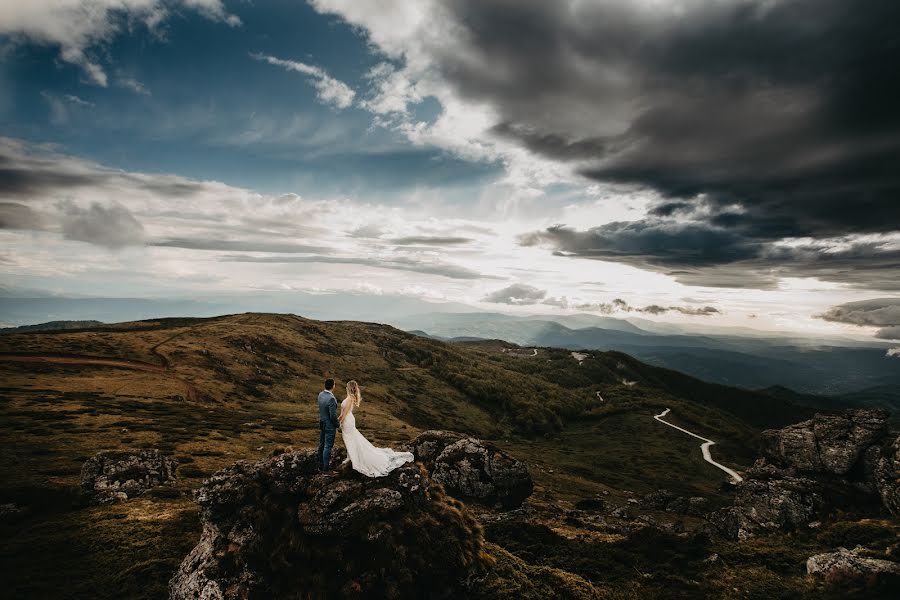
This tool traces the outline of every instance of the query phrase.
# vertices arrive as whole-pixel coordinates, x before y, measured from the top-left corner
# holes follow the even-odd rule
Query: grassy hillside
[[[429,428],[455,429],[492,440],[530,465],[536,484],[535,503],[573,502],[606,491],[613,500],[663,486],[678,492],[722,500],[723,473],[701,460],[698,441],[651,419],[667,407],[672,421],[717,441],[716,459],[739,470],[752,462],[760,428],[806,417],[811,412],[767,396],[704,383],[678,373],[649,366],[617,352],[592,352],[579,363],[568,350],[516,348],[499,341],[451,344],[412,335],[383,325],[353,322],[318,322],[290,315],[244,314],[206,319],[166,319],[72,330],[10,334],[0,337],[0,453],[0,502],[25,506],[29,512],[22,518],[0,521],[0,565],[12,578],[0,596],[37,597],[161,597],[169,574],[198,536],[196,509],[189,496],[207,475],[240,459],[260,459],[279,446],[312,446],[319,436],[314,399],[325,376],[337,378],[340,391],[351,377],[362,384],[364,397],[357,424],[376,445],[396,445]],[[131,450],[156,447],[179,458],[179,483],[114,507],[79,507],[76,490],[82,461],[100,450]]]

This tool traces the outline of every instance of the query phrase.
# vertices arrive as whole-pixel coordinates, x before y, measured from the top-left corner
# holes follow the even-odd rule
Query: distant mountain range
[[[880,394],[900,392],[900,360],[886,356],[887,344],[882,342],[769,335],[751,330],[723,329],[717,334],[686,334],[678,326],[587,315],[519,317],[496,313],[429,313],[401,318],[391,323],[404,329],[447,340],[498,339],[524,346],[557,347],[575,350],[616,350],[630,354],[648,363],[680,371],[711,382],[751,389],[761,389],[781,385],[803,394],[845,396],[863,390],[878,389]],[[650,331],[640,326],[649,323],[666,332]]]
[[[872,398],[883,398],[900,390],[900,359],[885,356],[888,344],[874,340],[801,336],[760,331],[748,328],[663,323],[639,318],[626,319],[589,314],[520,316],[481,312],[462,304],[436,303],[404,296],[339,293],[313,293],[293,291],[261,292],[238,295],[167,299],[36,297],[0,296],[0,320],[4,325],[16,326],[51,323],[69,320],[83,323],[131,321],[177,315],[188,317],[206,317],[252,311],[292,313],[323,320],[353,319],[384,323],[442,340],[463,341],[481,339],[498,339],[525,346],[559,347],[575,350],[619,350],[651,364],[677,370],[710,382],[750,389],[784,386],[803,394]]]
[[[91,320],[71,321],[68,320],[64,321],[52,321],[39,324],[0,328],[0,335],[16,333],[65,330],[82,329],[103,325],[102,321]]]

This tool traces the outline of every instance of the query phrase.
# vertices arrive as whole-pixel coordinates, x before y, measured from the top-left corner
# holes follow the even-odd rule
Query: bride
[[[339,417],[343,441],[353,468],[357,471],[369,477],[380,477],[386,475],[401,465],[414,460],[413,454],[408,452],[397,452],[389,448],[378,448],[372,445],[356,428],[353,409],[361,404],[361,396],[359,385],[354,379],[346,383],[347,397],[341,402],[341,413]]]

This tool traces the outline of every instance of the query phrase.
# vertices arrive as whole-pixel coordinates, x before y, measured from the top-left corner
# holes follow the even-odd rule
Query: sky
[[[259,292],[372,295],[401,296],[504,312],[555,314],[576,312],[783,331],[900,337],[900,81],[896,76],[900,3],[890,0],[368,0],[34,0],[0,3],[0,267],[3,294],[159,298],[210,297]]]

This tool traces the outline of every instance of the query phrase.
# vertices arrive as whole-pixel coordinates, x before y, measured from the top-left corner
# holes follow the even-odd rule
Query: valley
[[[580,352],[586,350],[621,351],[650,364],[676,370],[710,382],[748,389],[758,389],[778,385],[812,396],[819,396],[816,406],[848,407],[861,400],[880,407],[900,400],[900,369],[886,352],[890,345],[885,342],[802,337],[712,327],[694,332],[637,319],[637,326],[629,320],[591,315],[555,315],[513,316],[497,313],[426,313],[390,320],[391,324],[444,340],[501,339],[525,346],[552,346]],[[877,395],[858,392],[878,388]]]

